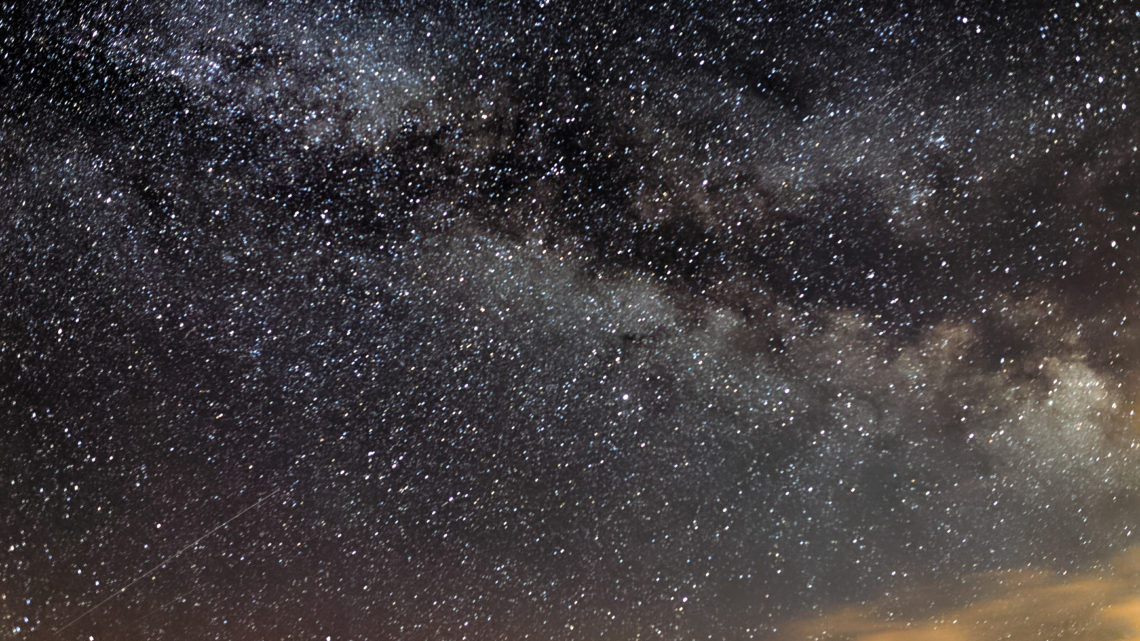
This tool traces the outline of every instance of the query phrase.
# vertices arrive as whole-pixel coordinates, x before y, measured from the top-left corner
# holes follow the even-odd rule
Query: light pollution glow
[[[1049,641],[1140,641],[1140,548],[1131,548],[1095,570],[1077,574],[1061,574],[1029,570],[982,572],[950,586],[935,586],[858,605],[847,606],[815,618],[797,620],[780,627],[776,641]]]

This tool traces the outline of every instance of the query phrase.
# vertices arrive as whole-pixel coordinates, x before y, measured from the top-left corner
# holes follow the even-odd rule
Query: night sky
[[[78,11],[18,0],[0,5],[0,638],[28,640],[616,640],[1123,638],[1140,630],[1140,430],[1140,7],[1128,1],[712,2],[416,2],[112,1]]]

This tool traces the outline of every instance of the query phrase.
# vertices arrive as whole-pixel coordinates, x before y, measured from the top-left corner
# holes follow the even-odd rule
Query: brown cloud
[[[1140,549],[1133,548],[1096,570],[1078,575],[1060,575],[1030,571],[1005,571],[979,574],[946,586],[931,586],[907,594],[849,607],[816,618],[797,620],[783,626],[777,639],[781,641],[1038,641],[1129,641],[1140,640]]]

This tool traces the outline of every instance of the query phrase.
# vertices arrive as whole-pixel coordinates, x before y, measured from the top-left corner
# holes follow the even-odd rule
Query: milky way
[[[910,594],[957,594],[952,607],[992,622],[993,577],[1033,576],[1032,600],[1124,562],[1140,520],[1139,361],[1140,13],[1128,2],[713,3],[300,3],[237,0],[177,3],[110,2],[73,13],[39,3],[5,3],[0,20],[0,632],[12,639],[650,639],[859,638]],[[1140,587],[1123,569],[1099,592],[1073,589],[1070,603],[1121,601]],[[811,619],[847,607],[865,614]]]

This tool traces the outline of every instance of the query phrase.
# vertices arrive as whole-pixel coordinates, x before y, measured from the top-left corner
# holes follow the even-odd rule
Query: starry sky
[[[1107,640],[1140,631],[1140,558],[1131,551],[1140,522],[1140,231],[1140,12],[1131,1],[705,2],[329,2],[109,0],[73,10],[46,3],[3,2],[0,22],[0,638],[58,640],[312,639],[349,640],[917,639],[1050,638],[1087,629]]]

